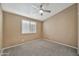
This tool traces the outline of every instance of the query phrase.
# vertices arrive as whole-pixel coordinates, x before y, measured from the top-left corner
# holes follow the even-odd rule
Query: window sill
[[[33,34],[37,34],[35,33],[21,33],[22,35]]]

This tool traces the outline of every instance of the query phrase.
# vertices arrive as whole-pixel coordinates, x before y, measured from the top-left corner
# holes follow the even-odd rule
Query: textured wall
[[[43,27],[44,31],[43,29],[44,33],[44,37],[50,39],[52,42],[53,40],[66,44],[76,47],[77,47],[77,4],[75,4],[73,5],[68,8],[53,16],[49,18],[44,22]]]
[[[7,12],[3,12],[4,20],[4,35],[3,44],[4,42],[3,47],[7,47],[11,46],[24,42],[35,39],[37,39],[41,38],[42,28],[42,22],[38,21],[36,21],[37,23],[37,33],[31,34],[22,34],[21,31],[21,20],[23,19],[27,19],[29,18],[18,15]],[[32,18],[31,20],[33,20]],[[35,21],[35,20],[34,19],[34,21]]]

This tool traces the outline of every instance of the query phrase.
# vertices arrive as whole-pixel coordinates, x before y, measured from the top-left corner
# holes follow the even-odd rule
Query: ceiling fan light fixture
[[[44,11],[43,10],[39,10],[40,15],[43,15]]]
[[[39,12],[40,14],[43,13],[43,10],[40,10]]]

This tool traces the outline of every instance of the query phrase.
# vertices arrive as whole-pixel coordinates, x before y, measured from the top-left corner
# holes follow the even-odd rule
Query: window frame
[[[37,33],[37,22],[36,21],[28,20],[23,19],[22,21],[21,19],[21,33],[24,34],[31,34],[34,33],[32,34]],[[23,21],[29,21],[30,22],[29,25],[29,32],[23,32]],[[35,22],[35,32],[32,32],[31,27],[32,29],[31,25],[31,22]]]

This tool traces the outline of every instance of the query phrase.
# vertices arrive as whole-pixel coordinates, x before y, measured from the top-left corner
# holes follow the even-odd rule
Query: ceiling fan
[[[41,16],[45,13],[43,12],[51,13],[51,10],[47,10],[43,8],[44,6],[44,4],[41,4],[39,8],[33,5],[32,6],[33,8],[38,9]]]

